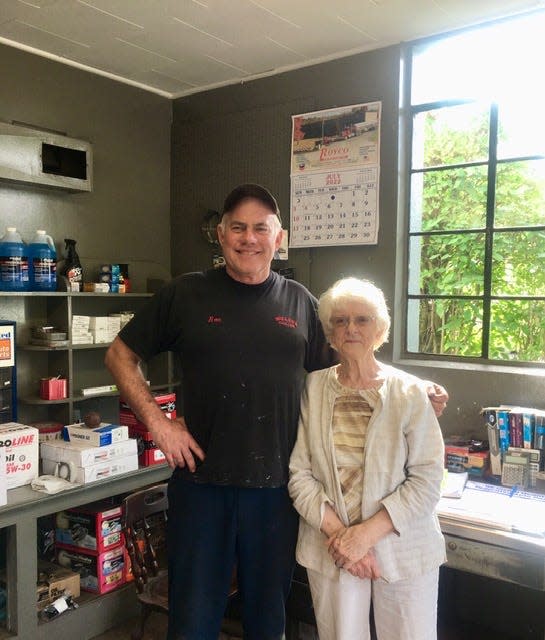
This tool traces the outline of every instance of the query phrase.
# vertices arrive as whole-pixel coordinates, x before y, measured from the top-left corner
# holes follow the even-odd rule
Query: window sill
[[[395,366],[406,367],[422,367],[435,369],[456,370],[477,372],[527,376],[535,378],[545,378],[545,368],[541,367],[530,367],[522,365],[518,366],[467,362],[452,361],[415,359],[404,357],[393,358],[392,362]]]

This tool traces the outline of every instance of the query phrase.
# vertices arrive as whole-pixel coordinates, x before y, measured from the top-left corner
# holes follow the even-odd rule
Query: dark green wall
[[[13,186],[0,182],[0,236],[7,226],[16,226],[26,241],[31,240],[37,228],[44,228],[55,239],[58,250],[63,248],[63,238],[70,237],[77,239],[80,257],[90,277],[100,263],[122,262],[130,264],[131,278],[136,288],[145,292],[147,276],[165,278],[170,274],[170,139],[172,103],[167,99],[139,89],[0,44],[0,121],[23,123],[28,126],[58,131],[92,143],[94,156],[94,187],[91,193],[71,193],[62,191]]]
[[[402,260],[403,236],[398,234],[398,155],[400,48],[395,46],[270,77],[227,87],[175,100],[173,113],[172,266],[174,274],[209,266],[212,252],[199,232],[202,217],[208,208],[219,209],[228,190],[240,182],[253,181],[265,184],[276,194],[286,221],[289,217],[291,115],[316,110],[378,100],[382,102],[380,209],[379,245],[370,247],[336,247],[290,250],[289,265],[295,267],[297,278],[318,295],[339,277],[352,275],[368,277],[381,287],[389,300],[394,323],[399,319],[394,296],[402,291],[401,280],[396,282],[396,259]],[[450,364],[443,368],[402,365],[417,375],[437,381],[448,388],[451,398],[448,408],[441,422],[445,433],[470,433],[486,438],[479,411],[482,406],[507,403],[545,408],[543,377],[534,374],[528,375],[519,370],[501,371]],[[392,360],[393,340],[382,349],[383,360]]]

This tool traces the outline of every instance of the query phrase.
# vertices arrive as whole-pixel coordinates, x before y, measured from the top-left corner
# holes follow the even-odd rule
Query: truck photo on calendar
[[[373,102],[292,116],[290,215],[291,233],[289,246],[293,248],[321,246],[376,244],[378,236],[378,198],[379,182],[381,102]]]

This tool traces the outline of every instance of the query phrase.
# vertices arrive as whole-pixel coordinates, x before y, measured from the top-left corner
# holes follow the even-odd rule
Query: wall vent
[[[92,191],[92,148],[90,143],[61,135],[6,123],[0,123],[0,179],[20,184],[30,184],[73,191]]]

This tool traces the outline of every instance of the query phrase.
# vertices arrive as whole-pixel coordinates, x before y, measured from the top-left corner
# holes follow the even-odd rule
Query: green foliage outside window
[[[484,357],[495,360],[545,361],[545,301],[523,299],[545,295],[545,159],[528,159],[498,162],[492,177],[494,194],[487,224],[487,195],[489,187],[488,153],[490,110],[471,107],[474,115],[461,127],[450,124],[456,111],[468,111],[468,105],[419,112],[415,115],[413,141],[413,172],[411,180],[410,244],[409,249],[409,295],[427,296],[417,304],[409,304],[409,312],[418,316],[418,352],[459,356]],[[487,232],[492,241],[492,256],[488,283],[485,271],[485,249]],[[483,327],[483,313],[487,298],[489,306],[489,327]],[[488,353],[483,353],[483,338],[485,330],[488,335]],[[503,136],[500,117],[499,140]],[[503,295],[520,299],[500,299]]]

